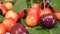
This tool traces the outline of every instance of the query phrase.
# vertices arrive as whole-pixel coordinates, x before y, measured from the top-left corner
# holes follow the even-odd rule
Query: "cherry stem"
[[[48,4],[47,9],[49,6]]]
[[[48,2],[47,9],[49,6],[49,0],[46,0],[47,4]]]
[[[44,8],[45,10],[45,0],[43,0]]]

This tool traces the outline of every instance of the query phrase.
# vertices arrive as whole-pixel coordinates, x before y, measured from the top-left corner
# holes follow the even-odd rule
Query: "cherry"
[[[5,18],[11,18],[9,17],[13,18],[16,22],[19,18],[19,15],[15,12],[13,10],[9,10],[5,15]]]
[[[39,11],[39,16],[41,17],[43,15],[47,14],[52,13],[52,10],[50,8],[46,8],[44,9]]]
[[[1,9],[4,16],[8,11],[8,10],[4,5],[0,5],[0,11]]]
[[[29,26],[33,26],[31,27],[36,26],[37,26],[39,22],[39,16],[38,15],[34,15],[32,14],[33,15],[28,15],[26,18],[26,24]]]
[[[44,27],[51,28],[55,26],[57,21],[56,16],[52,13],[48,14],[46,14],[41,16],[41,23]]]
[[[60,12],[57,11],[55,12],[54,13],[59,21],[60,19]]]
[[[18,14],[20,19],[21,18],[25,16],[25,13],[23,9],[22,12],[21,10]]]
[[[10,34],[29,34],[24,25],[20,23],[17,23],[15,26],[14,25],[10,31]]]
[[[39,15],[39,12],[40,10],[36,8],[29,8],[28,11],[28,15],[34,14],[35,15]]]
[[[6,2],[3,2],[3,4],[8,10],[12,10],[13,6],[14,5],[10,2],[8,1],[4,1]]]

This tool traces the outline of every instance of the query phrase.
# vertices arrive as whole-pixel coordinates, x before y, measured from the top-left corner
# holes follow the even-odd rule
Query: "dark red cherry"
[[[13,27],[10,31],[10,34],[29,34],[24,25],[20,23],[18,23],[14,26]]]
[[[57,21],[56,16],[52,13],[48,14],[46,14],[41,16],[41,23],[44,27],[51,28],[55,26]]]

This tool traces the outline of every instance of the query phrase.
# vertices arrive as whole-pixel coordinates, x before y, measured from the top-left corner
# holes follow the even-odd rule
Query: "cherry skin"
[[[4,5],[0,5],[0,9],[1,9],[3,14],[1,15],[5,15],[8,11],[8,10]]]
[[[5,25],[4,24],[0,24],[0,34],[6,34],[6,32],[7,30]]]
[[[54,13],[59,21],[60,19],[60,12],[57,11],[55,12]]]
[[[28,15],[34,14],[35,15],[39,15],[39,12],[40,10],[36,8],[29,8],[28,11]]]
[[[3,2],[3,4],[8,10],[12,10],[13,6],[14,5],[10,2],[8,1],[4,1],[6,2]]]
[[[18,18],[19,20],[19,15],[15,12],[12,10],[11,10],[6,13],[4,18],[11,18],[9,17],[13,18],[17,23]]]
[[[13,18],[9,17],[11,18],[5,18],[2,22],[2,24],[4,24],[9,32],[10,30],[16,23],[16,22]]]
[[[52,13],[44,15],[41,16],[41,23],[44,27],[51,28],[55,26],[57,21],[56,16]]]
[[[18,14],[20,19],[21,18],[25,16],[25,13],[23,9],[22,12],[21,10]]]
[[[20,23],[17,23],[15,26],[14,25],[10,31],[10,34],[29,34],[24,25]]]
[[[39,19],[38,15],[35,15],[31,14],[33,15],[28,15],[26,18],[26,24],[29,26],[35,26],[39,23]]]
[[[41,17],[43,15],[47,14],[52,13],[52,10],[50,8],[46,8],[44,9],[39,11],[39,16]]]

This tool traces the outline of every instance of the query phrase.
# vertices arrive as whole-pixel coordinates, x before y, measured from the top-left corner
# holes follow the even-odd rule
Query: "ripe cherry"
[[[29,8],[28,11],[28,15],[34,14],[35,15],[39,15],[39,12],[40,10],[36,8]]]
[[[16,23],[16,22],[13,18],[9,17],[11,18],[5,18],[2,23],[3,24],[5,25],[8,31],[10,31],[10,30]]]
[[[46,14],[41,16],[41,23],[44,27],[51,28],[55,26],[57,22],[56,16],[52,13],[48,14]]]
[[[25,13],[23,9],[22,12],[21,10],[18,14],[20,19],[21,18],[25,16]]]
[[[9,10],[11,10],[13,8],[13,4],[10,2],[6,1],[2,4]]]
[[[8,10],[4,5],[0,5],[0,9],[2,10],[3,15],[5,15],[8,11]]]
[[[26,24],[29,26],[36,26],[39,22],[39,16],[37,15],[28,15],[26,18]]]
[[[60,12],[57,11],[55,12],[54,13],[59,21],[60,19]]]
[[[0,34],[6,34],[6,32],[7,30],[5,25],[4,24],[0,24]]]
[[[14,19],[16,22],[19,18],[19,15],[15,12],[12,10],[11,10],[7,12],[5,16],[5,18],[10,18],[10,17]]]
[[[14,25],[10,31],[10,34],[28,34],[30,33],[26,30],[24,25],[20,23],[16,23],[18,24]]]
[[[51,9],[50,8],[46,8],[44,9],[39,11],[39,16],[41,17],[43,15],[47,14],[52,13]]]

